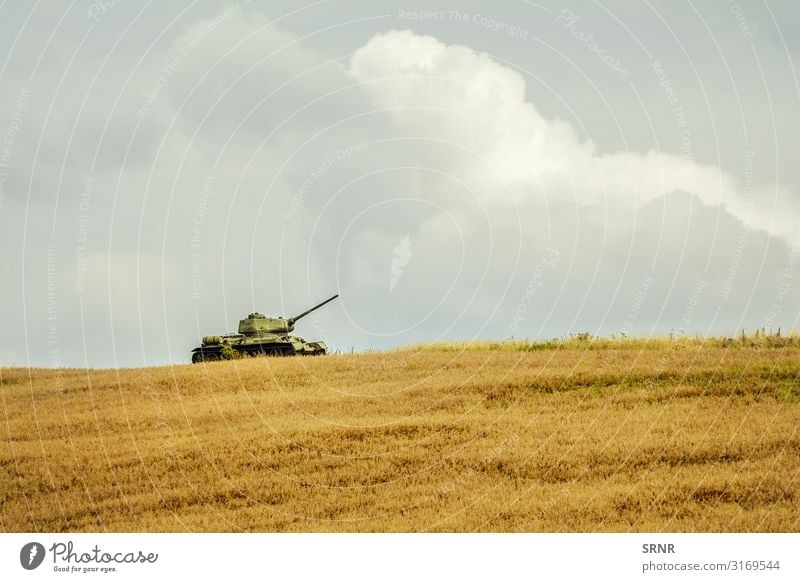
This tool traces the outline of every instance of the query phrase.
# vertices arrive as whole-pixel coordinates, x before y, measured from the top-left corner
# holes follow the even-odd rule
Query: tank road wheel
[[[283,355],[282,351],[278,348],[271,348],[267,350],[267,355],[268,355],[272,357],[278,357]]]
[[[212,361],[219,360],[219,354],[215,352],[204,352],[201,350],[196,351],[198,352],[193,352],[192,357],[192,363],[199,363]]]

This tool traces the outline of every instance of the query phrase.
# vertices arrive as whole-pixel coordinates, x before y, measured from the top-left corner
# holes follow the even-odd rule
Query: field
[[[259,358],[160,368],[109,370],[0,368],[0,527],[4,531],[694,531],[797,532],[800,526],[800,342],[795,338],[601,340],[582,337],[567,341],[434,344],[387,352],[300,358]]]

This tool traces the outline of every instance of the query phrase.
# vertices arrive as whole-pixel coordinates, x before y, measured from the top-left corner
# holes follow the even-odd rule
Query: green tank
[[[296,316],[286,319],[282,317],[268,317],[259,313],[252,313],[239,322],[238,332],[219,336],[204,336],[200,347],[192,349],[192,363],[224,359],[233,350],[244,356],[255,356],[262,355],[273,356],[322,355],[327,352],[327,346],[323,341],[309,342],[300,337],[288,335],[294,330],[295,323],[303,317],[337,298],[337,294],[303,312]]]

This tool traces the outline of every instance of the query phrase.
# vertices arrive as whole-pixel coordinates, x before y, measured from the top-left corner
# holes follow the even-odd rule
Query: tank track
[[[238,346],[230,346],[235,350],[247,357],[259,357],[263,356],[274,357],[293,356],[298,354],[293,345],[282,344],[261,344]],[[222,359],[222,346],[212,346],[195,348],[192,353],[192,363],[196,363],[212,361],[217,361]]]

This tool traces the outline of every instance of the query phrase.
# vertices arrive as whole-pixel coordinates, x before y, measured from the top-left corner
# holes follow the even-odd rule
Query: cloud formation
[[[796,218],[800,213],[797,197],[777,186],[754,188],[751,179],[731,176],[718,167],[696,163],[691,156],[691,132],[681,132],[685,145],[683,156],[655,150],[644,153],[628,151],[597,155],[592,142],[579,140],[577,131],[567,123],[543,117],[526,95],[526,83],[521,73],[467,47],[445,44],[434,38],[405,30],[378,34],[354,55],[349,70],[377,106],[390,109],[398,130],[419,137],[433,137],[468,149],[488,164],[479,168],[480,191],[491,199],[508,187],[522,189],[533,196],[556,191],[559,196],[574,197],[578,205],[609,205],[632,216],[638,208],[671,192],[684,191],[696,195],[703,204],[719,206],[747,226],[782,238],[790,244],[798,233]]]

